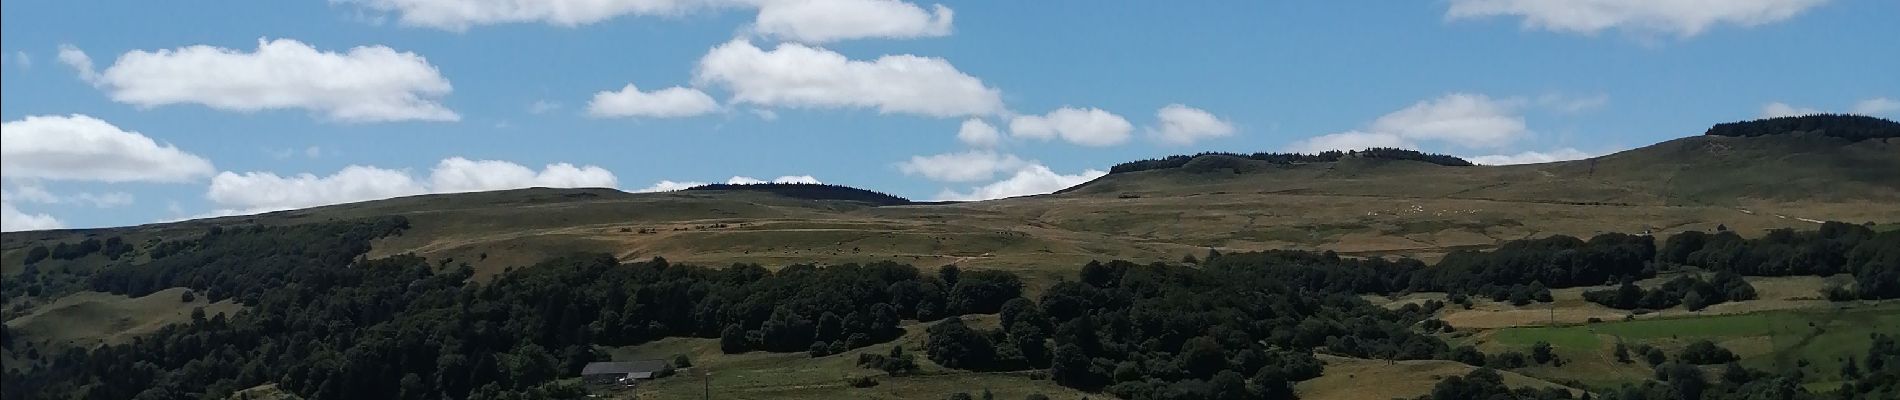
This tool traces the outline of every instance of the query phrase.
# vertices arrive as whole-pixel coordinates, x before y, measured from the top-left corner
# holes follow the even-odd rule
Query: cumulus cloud
[[[895,0],[772,0],[761,3],[753,28],[758,33],[778,38],[809,43],[819,43],[858,38],[899,38],[939,37],[951,34],[953,13],[949,7],[935,5],[929,12],[917,5]]]
[[[1828,0],[1567,0],[1563,1],[1541,0],[1452,0],[1445,17],[1452,20],[1504,16],[1521,17],[1526,29],[1541,29],[1557,32],[1592,35],[1605,30],[1614,29],[1640,34],[1671,34],[1684,38],[1698,35],[1717,25],[1731,25],[1749,27],[1787,20],[1811,8],[1824,4]]]
[[[980,148],[993,148],[1000,144],[1001,136],[995,127],[980,119],[972,118],[964,121],[960,126],[957,136],[959,141],[969,146]]]
[[[81,79],[88,82],[96,82],[98,79],[98,75],[94,68],[93,62],[89,56],[78,48],[67,44],[63,44],[58,47],[57,58],[60,62],[73,68]]]
[[[757,10],[751,29],[758,34],[784,40],[814,43],[866,38],[910,38],[947,36],[952,32],[953,11],[947,7],[935,4],[929,9],[900,0],[332,0],[357,5],[360,9],[397,15],[400,24],[460,32],[474,26],[513,23],[540,23],[569,27],[592,24],[624,16],[680,16],[699,11],[726,9]]]
[[[628,117],[673,118],[703,115],[717,110],[720,106],[713,98],[697,89],[682,87],[673,87],[642,93],[634,84],[628,84],[619,91],[602,91],[595,94],[588,106],[589,115],[596,117]]]
[[[733,1],[705,0],[335,0],[344,3],[351,3],[370,10],[397,14],[399,22],[405,25],[426,27],[459,32],[473,26],[512,23],[542,23],[569,27],[591,24],[626,15],[679,15],[692,10],[717,7],[725,3],[739,4]]]
[[[1851,113],[1862,115],[1877,116],[1894,114],[1900,111],[1900,101],[1882,97],[1859,101],[1850,110]]]
[[[1235,132],[1235,128],[1228,122],[1206,111],[1181,104],[1172,104],[1157,110],[1159,126],[1151,129],[1158,139],[1166,143],[1181,145],[1188,145],[1200,140],[1228,136]]]
[[[1494,100],[1482,94],[1452,93],[1433,99],[1425,100],[1408,107],[1380,117],[1369,125],[1368,131],[1395,134],[1409,140],[1429,140],[1444,141],[1465,147],[1502,147],[1528,132],[1523,117],[1514,114],[1517,102],[1508,100]]]
[[[350,165],[326,177],[307,173],[285,176],[269,172],[222,172],[213,178],[205,197],[223,208],[210,215],[239,215],[433,193],[445,193],[537,187],[615,187],[618,181],[611,172],[596,166],[577,166],[566,163],[550,164],[538,171],[508,161],[476,160],[454,157],[439,162],[426,179],[419,179],[407,171],[370,166]]]
[[[0,201],[0,231],[11,232],[37,230],[60,229],[66,227],[62,221],[48,214],[40,213],[30,214],[17,209],[13,203],[5,201]]]
[[[126,131],[105,121],[85,115],[74,114],[66,116],[28,116],[20,120],[0,123],[0,138],[4,138],[5,146],[0,147],[0,176],[9,179],[29,179],[119,182],[184,182],[211,174],[214,169],[208,160],[181,150],[170,144],[162,144],[138,132]]]
[[[1089,169],[1077,174],[1069,175],[1058,174],[1047,167],[1039,164],[1034,164],[1020,168],[1011,177],[985,185],[974,187],[967,191],[945,190],[938,195],[938,200],[961,201],[985,200],[1050,193],[1087,182],[1108,174],[1104,171]]]
[[[1396,134],[1379,132],[1348,131],[1314,137],[1294,142],[1288,147],[1288,151],[1303,153],[1316,153],[1336,150],[1343,151],[1360,150],[1370,148],[1416,148],[1415,144]]]
[[[1058,138],[1073,143],[1086,146],[1108,146],[1123,143],[1129,138],[1133,127],[1127,120],[1120,116],[1097,108],[1082,108],[1063,107],[1043,115],[1023,115],[1012,118],[1009,125],[1012,135],[1029,138],[1046,140]]]
[[[768,52],[741,38],[713,48],[698,62],[694,80],[695,84],[722,87],[731,91],[733,102],[769,107],[814,108],[873,108],[882,113],[897,113],[939,117],[990,115],[1004,110],[1000,90],[988,87],[979,79],[961,72],[944,59],[911,55],[886,55],[870,61],[852,60],[838,52],[787,42]]]
[[[23,51],[16,51],[13,55],[13,60],[17,66],[23,69],[28,69],[32,67],[33,61],[31,55]]]
[[[83,52],[63,46],[59,58],[75,68],[82,77],[107,92],[114,101],[142,107],[197,103],[218,110],[245,112],[286,109],[304,109],[334,120],[349,122],[423,121],[456,121],[460,116],[438,102],[453,90],[448,80],[423,57],[411,52],[400,52],[385,46],[358,46],[346,52],[322,51],[292,39],[260,39],[254,52],[203,45],[153,51],[134,50],[121,55],[115,63],[102,72],[94,73]]]
[[[1594,155],[1572,148],[1563,148],[1547,152],[1529,151],[1512,154],[1489,155],[1466,158],[1471,162],[1482,165],[1507,165],[1544,163],[1574,160],[1589,158]]]
[[[935,181],[956,182],[968,182],[988,180],[1000,172],[1016,170],[1031,164],[1013,155],[984,150],[978,150],[959,153],[950,153],[926,156],[913,156],[907,161],[896,164],[900,171],[907,175],[919,175]]]
[[[329,176],[318,176],[310,173],[282,176],[269,172],[246,172],[241,174],[228,171],[222,172],[213,178],[206,197],[215,203],[238,212],[221,213],[227,215],[248,214],[325,205],[382,199],[427,193],[427,189],[405,171],[386,169],[370,166],[350,165]]]
[[[459,156],[440,161],[431,172],[431,191],[440,193],[496,190],[529,187],[599,187],[612,188],[618,186],[614,174],[599,166],[577,166],[567,163],[548,164],[538,172],[522,165],[500,160],[470,160]]]

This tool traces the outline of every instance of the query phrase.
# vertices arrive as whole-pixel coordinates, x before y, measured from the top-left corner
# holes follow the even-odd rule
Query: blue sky
[[[1815,111],[1900,115],[1899,2],[1870,0],[1584,1],[1485,0],[1288,2],[928,2],[889,0],[650,0],[583,2],[597,7],[544,8],[569,2],[406,0],[309,1],[87,2],[21,0],[0,3],[0,116],[5,122],[5,230],[111,226],[292,208],[413,194],[535,186],[612,186],[632,192],[743,178],[841,183],[921,199],[973,199],[1044,193],[1091,178],[1119,161],[1202,151],[1297,151],[1398,145],[1503,164],[1596,156],[1696,133],[1715,122]]]

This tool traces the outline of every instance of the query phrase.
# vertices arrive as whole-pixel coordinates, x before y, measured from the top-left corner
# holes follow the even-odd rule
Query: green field
[[[1772,370],[1803,369],[1812,388],[1830,387],[1838,380],[1840,360],[1851,355],[1858,356],[1867,349],[1870,333],[1900,334],[1900,303],[1889,303],[1841,308],[1774,311],[1749,314],[1670,318],[1552,327],[1499,328],[1468,341],[1485,350],[1517,350],[1526,352],[1537,341],[1549,342],[1555,351],[1566,362],[1562,367],[1534,366],[1523,371],[1532,376],[1575,379],[1594,386],[1611,386],[1647,378],[1648,366],[1640,361],[1627,364],[1615,362],[1612,352],[1617,339],[1630,344],[1647,344],[1664,349],[1673,359],[1675,351],[1693,340],[1708,339],[1735,352],[1745,367]],[[1799,366],[1804,359],[1808,366]]]

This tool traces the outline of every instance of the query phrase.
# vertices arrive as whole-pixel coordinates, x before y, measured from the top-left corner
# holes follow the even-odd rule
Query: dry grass
[[[18,335],[27,342],[36,343],[46,342],[88,348],[104,344],[119,344],[129,342],[132,338],[155,331],[167,325],[189,321],[193,308],[204,307],[207,316],[240,311],[243,307],[228,299],[213,304],[201,297],[190,303],[179,301],[185,288],[173,288],[136,298],[99,292],[81,292],[63,297],[49,304],[43,305],[26,314],[4,322],[12,334]]]
[[[1451,361],[1435,360],[1416,360],[1389,362],[1384,360],[1371,360],[1321,355],[1320,359],[1326,364],[1324,376],[1298,383],[1295,388],[1302,399],[1313,400],[1384,400],[1398,398],[1415,398],[1429,393],[1432,388],[1441,378],[1464,375],[1478,368],[1469,365]],[[1564,386],[1506,371],[1500,371],[1506,384],[1513,387],[1556,387],[1569,389],[1578,395],[1582,392]]]

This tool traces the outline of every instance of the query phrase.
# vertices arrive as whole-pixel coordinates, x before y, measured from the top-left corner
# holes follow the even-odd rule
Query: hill
[[[1848,139],[1808,130],[1773,135],[1688,137],[1590,159],[1533,165],[1469,166],[1431,154],[1372,151],[1311,156],[1210,154],[1166,158],[1167,167],[1129,168],[1056,194],[978,202],[923,204],[871,191],[828,185],[716,185],[669,193],[628,193],[607,189],[534,189],[418,196],[262,214],[120,228],[7,233],[0,244],[5,253],[0,269],[16,273],[28,245],[88,236],[125,236],[130,243],[195,234],[215,225],[249,224],[281,225],[393,215],[407,216],[414,226],[406,234],[377,241],[371,257],[405,253],[471,263],[482,276],[573,251],[607,252],[628,260],[655,257],[710,264],[745,262],[765,264],[866,262],[888,260],[925,265],[955,264],[1020,271],[1033,278],[1060,276],[1046,269],[1106,258],[1159,261],[1206,253],[1210,247],[1226,251],[1288,248],[1332,250],[1351,255],[1405,255],[1431,260],[1450,250],[1489,247],[1503,240],[1558,234],[1585,236],[1599,232],[1673,232],[1727,227],[1751,236],[1772,228],[1806,227],[1823,220],[1891,223],[1900,219],[1900,138]]]

